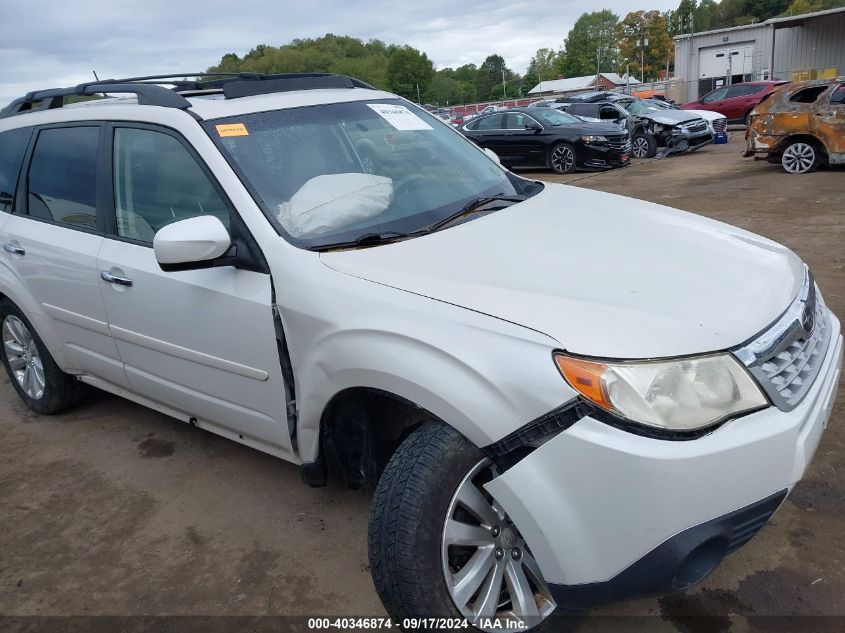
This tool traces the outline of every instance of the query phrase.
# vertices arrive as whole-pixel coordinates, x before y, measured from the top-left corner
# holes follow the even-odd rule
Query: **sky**
[[[679,0],[618,0],[594,3],[572,0],[503,1],[419,0],[412,2],[381,0],[311,0],[303,1],[211,0],[2,0],[3,26],[0,41],[0,107],[31,90],[67,86],[93,80],[94,69],[101,79],[173,72],[195,73],[217,63],[224,53],[233,52],[241,56],[258,44],[278,46],[297,38],[317,37],[329,33],[410,45],[427,53],[437,68],[482,62],[491,53],[501,54],[512,69],[522,74],[536,50],[543,47],[558,49],[578,16],[586,10],[611,9],[623,18],[628,11],[675,8]]]

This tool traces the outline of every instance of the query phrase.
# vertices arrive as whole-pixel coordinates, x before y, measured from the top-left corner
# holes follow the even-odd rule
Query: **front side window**
[[[6,212],[11,211],[14,200],[18,179],[26,150],[32,133],[32,128],[20,128],[0,133],[0,211]]]
[[[204,122],[206,130],[249,189],[277,230],[297,246],[316,249],[350,243],[372,234],[403,237],[420,232],[449,217],[477,198],[500,195],[514,196],[527,186],[484,156],[472,142],[411,104],[397,99],[374,100],[301,107],[243,115]],[[490,116],[501,128],[504,113]]]
[[[96,197],[97,185],[97,157],[100,127],[87,127],[69,127],[46,129],[39,133],[33,153],[28,176],[28,215],[81,228],[97,229]]]
[[[476,129],[480,131],[487,130],[496,130],[505,129],[504,124],[504,114],[492,114],[482,118],[479,122]]]
[[[152,243],[156,231],[170,223],[202,215],[211,215],[219,218],[229,228],[229,208],[197,162],[179,140],[169,134],[141,128],[117,128],[114,132],[114,183],[116,227],[119,236]]]

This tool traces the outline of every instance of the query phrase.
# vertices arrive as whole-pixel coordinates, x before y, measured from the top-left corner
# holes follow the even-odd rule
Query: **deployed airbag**
[[[392,179],[386,177],[361,173],[346,173],[320,175],[309,180],[287,201],[278,205],[278,217],[285,230],[295,237],[302,238],[321,235],[379,215],[389,207],[393,199],[393,188]]]

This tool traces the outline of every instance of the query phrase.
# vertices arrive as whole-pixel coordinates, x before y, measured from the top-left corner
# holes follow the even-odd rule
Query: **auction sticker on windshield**
[[[397,130],[432,130],[433,128],[407,108],[401,105],[379,104],[366,104],[389,124]]]
[[[249,133],[246,127],[243,123],[234,123],[230,124],[223,124],[215,126],[220,137],[248,136]]]

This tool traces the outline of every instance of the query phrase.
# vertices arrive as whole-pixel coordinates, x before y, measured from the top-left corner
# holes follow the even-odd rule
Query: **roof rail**
[[[212,90],[221,90],[227,99],[270,93],[300,90],[336,88],[354,88],[375,89],[370,85],[355,78],[329,73],[291,73],[273,74],[251,73],[183,73],[177,74],[143,76],[119,79],[109,79],[80,84],[75,87],[34,91],[14,101],[0,111],[0,119],[28,112],[59,108],[64,105],[64,96],[90,96],[106,93],[127,93],[137,95],[139,104],[184,109],[192,105],[179,93]],[[168,88],[160,84],[173,86]],[[196,77],[195,81],[187,78]]]
[[[28,112],[59,108],[64,105],[64,97],[71,96],[91,96],[105,92],[114,93],[127,93],[137,95],[138,103],[144,105],[155,105],[165,107],[183,109],[189,108],[191,104],[182,96],[169,89],[159,85],[147,83],[125,83],[111,80],[100,82],[94,82],[87,84],[81,84],[75,87],[34,91],[12,102],[0,112],[0,119]]]

